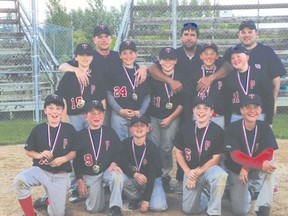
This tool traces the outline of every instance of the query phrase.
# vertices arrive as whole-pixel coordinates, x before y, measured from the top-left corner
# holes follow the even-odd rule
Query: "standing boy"
[[[149,96],[150,91],[149,86],[147,81],[141,84],[138,84],[137,79],[135,73],[139,67],[135,62],[137,55],[137,51],[136,44],[132,41],[125,41],[120,44],[119,53],[122,64],[114,64],[112,69],[109,73],[107,98],[108,102],[112,109],[111,118],[111,127],[115,130],[119,137],[121,141],[130,136],[129,131],[130,119],[135,116],[143,115],[146,111],[149,105],[151,97]]]
[[[46,97],[44,104],[44,112],[47,116],[48,121],[40,124],[35,127],[28,138],[25,146],[26,154],[33,159],[33,167],[27,169],[16,176],[13,186],[16,196],[24,212],[25,216],[32,216],[36,215],[33,208],[31,194],[31,187],[43,185],[48,196],[48,214],[51,216],[65,216],[65,211],[66,195],[68,184],[68,172],[71,172],[72,168],[70,162],[75,156],[77,148],[76,146],[77,142],[76,132],[72,125],[60,121],[63,113],[64,105],[63,99],[59,95],[53,94]]]
[[[125,173],[123,193],[130,200],[129,205],[129,209],[134,210],[138,209],[140,203],[140,209],[143,214],[149,210],[153,211],[163,211],[168,208],[166,199],[166,195],[162,186],[161,176],[162,174],[161,167],[162,169],[162,164],[159,151],[155,145],[150,140],[146,138],[149,131],[149,122],[146,116],[135,116],[131,118],[130,129],[132,136],[123,141],[124,147],[121,153],[121,167]]]
[[[278,147],[274,136],[270,126],[265,122],[257,120],[261,113],[261,99],[258,95],[250,94],[242,98],[240,111],[244,118],[230,124],[225,133],[225,138],[224,142],[226,151],[228,152],[225,164],[229,172],[228,180],[230,191],[230,195],[233,213],[236,215],[246,215],[250,208],[251,196],[248,189],[259,188],[259,185],[252,185],[256,183],[260,185],[260,190],[254,206],[257,216],[269,216],[272,204],[274,181],[273,174],[276,168],[273,162],[273,153]],[[251,183],[250,188],[249,187],[249,183]]]
[[[183,95],[180,93],[174,94],[167,83],[159,81],[155,79],[151,78],[151,85],[152,89],[151,98],[151,102],[147,112],[151,119],[151,124],[152,130],[149,136],[153,143],[159,148],[161,157],[163,164],[163,173],[162,178],[164,190],[169,193],[173,192],[170,185],[171,177],[169,174],[173,167],[173,162],[172,153],[173,145],[172,141],[179,127],[180,123],[180,115],[183,109],[182,103],[183,99]],[[173,79],[178,80],[182,82],[182,77],[179,71],[175,70],[175,65],[177,62],[177,57],[176,50],[171,47],[162,48],[159,54],[159,62],[161,66],[163,74],[169,76]]]
[[[198,214],[202,212],[207,208],[207,215],[221,215],[221,200],[225,189],[227,174],[218,164],[219,164],[221,158],[223,138],[223,129],[209,119],[213,113],[213,103],[211,98],[208,96],[206,97],[196,97],[193,104],[194,104],[193,112],[195,117],[195,121],[187,120],[181,127],[174,140],[174,144],[176,148],[176,160],[184,171],[183,188],[183,199],[182,203],[183,211],[187,214]],[[209,191],[210,197],[209,199],[203,191],[205,187]]]
[[[85,202],[87,211],[93,213],[102,211],[105,206],[105,197],[104,193],[103,182],[108,183],[111,193],[109,207],[111,216],[121,216],[122,200],[123,177],[122,170],[118,167],[117,162],[120,155],[119,153],[121,149],[121,143],[116,133],[110,127],[102,125],[104,120],[105,110],[101,102],[97,101],[93,101],[85,104],[85,109],[89,126],[78,132],[78,137],[81,147],[77,152],[76,158],[74,159],[73,163],[78,185],[78,191],[81,198],[87,198]]]

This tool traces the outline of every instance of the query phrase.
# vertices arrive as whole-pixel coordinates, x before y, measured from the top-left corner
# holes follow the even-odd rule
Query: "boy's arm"
[[[61,165],[74,159],[76,155],[76,151],[72,151],[67,154],[67,155],[55,158],[55,159],[48,164],[52,167],[56,167],[61,166]]]
[[[36,159],[40,159],[38,160],[45,159],[51,159],[53,156],[54,155],[50,152],[52,151],[46,150],[42,152],[37,152],[33,150],[27,151],[29,150],[25,150],[26,155],[31,158]]]
[[[231,64],[227,62],[224,62],[222,66],[213,74],[209,76],[205,77],[202,77],[202,78],[198,80],[197,91],[201,92],[206,91],[209,86],[214,82],[212,81],[218,80],[225,77],[232,71],[233,71],[233,68]]]
[[[151,100],[151,96],[150,95],[146,95],[143,101],[139,110],[140,114],[139,112],[140,115],[144,115],[147,110],[147,109],[149,106]]]
[[[182,105],[178,105],[176,109],[175,109],[173,113],[166,118],[161,121],[161,126],[164,127],[168,127],[172,121],[178,117],[181,113],[183,109],[183,106]]]
[[[198,177],[205,173],[207,169],[215,165],[219,164],[221,157],[221,155],[219,154],[215,154],[217,155],[213,155],[212,159],[211,159],[205,163],[205,164],[200,167],[196,168],[196,170]]]
[[[113,96],[111,91],[107,91],[107,100],[112,109],[113,110],[117,113],[120,113],[120,111],[122,108],[116,101],[114,97]]]
[[[139,85],[141,84],[146,80],[147,76],[147,67],[145,65],[141,65],[138,69],[135,74],[137,78],[137,84]]]
[[[182,88],[182,83],[180,81],[176,80],[174,80],[168,76],[167,76],[161,72],[161,71],[157,65],[153,63],[154,64],[151,64],[148,70],[148,72],[154,79],[167,83],[170,87],[172,92],[174,93],[179,92]]]
[[[176,148],[175,154],[176,158],[177,161],[180,166],[186,175],[189,173],[190,169],[187,164],[184,158],[183,152],[180,150]]]

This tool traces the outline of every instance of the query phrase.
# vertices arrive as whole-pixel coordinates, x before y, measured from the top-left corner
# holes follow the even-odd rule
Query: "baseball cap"
[[[255,94],[250,94],[243,96],[241,99],[241,107],[248,106],[246,105],[254,104],[260,106],[262,105],[261,99],[259,95]]]
[[[214,107],[214,103],[212,98],[209,96],[205,96],[205,95],[203,96],[198,96],[194,99],[193,104],[193,108],[198,105],[200,104],[204,104],[209,107],[212,108]]]
[[[120,53],[124,50],[128,49],[136,52],[137,50],[135,42],[128,40],[127,41],[123,41],[120,45],[119,50]]]
[[[103,25],[97,25],[94,30],[94,34],[93,32],[94,37],[97,36],[98,36],[104,33],[108,35],[111,35],[111,33],[108,27],[109,26]]]
[[[85,43],[80,43],[82,44],[78,44],[76,48],[74,54],[76,55],[74,56],[81,55],[87,55],[92,56],[94,51],[92,47],[89,44]]]
[[[166,48],[162,48],[159,53],[159,59],[177,59],[177,56],[176,49],[175,49],[171,47],[164,47]]]
[[[251,20],[245,20],[243,21],[242,21],[239,27],[239,30],[241,30],[246,27],[247,27],[252,30],[256,30],[257,32],[257,28],[255,22]]]
[[[143,115],[139,116],[135,116],[131,118],[130,127],[132,127],[135,123],[140,122],[146,124],[148,127],[149,123],[149,120],[147,116]]]
[[[209,42],[205,44],[202,46],[201,54],[205,49],[209,48],[212,48],[217,54],[218,52],[218,48],[216,44],[212,42]]]
[[[231,55],[235,53],[241,53],[248,54],[248,52],[246,48],[240,44],[233,46],[230,48],[230,53]]]
[[[191,29],[196,31],[198,37],[199,35],[199,29],[198,25],[194,22],[187,22],[183,24],[181,31],[181,36],[185,30],[187,30]]]
[[[49,94],[51,95],[47,95],[47,97],[45,99],[44,104],[44,108],[49,105],[51,104],[55,104],[59,106],[62,106],[64,109],[64,102],[62,97],[57,94]]]
[[[101,101],[93,100],[94,101],[90,101],[85,104],[84,108],[86,113],[91,111],[93,109],[100,109],[101,111],[105,111],[105,110]]]

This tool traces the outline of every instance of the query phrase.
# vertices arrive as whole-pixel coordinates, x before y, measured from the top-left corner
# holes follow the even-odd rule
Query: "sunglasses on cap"
[[[198,28],[198,25],[196,23],[192,22],[187,22],[189,23],[184,23],[183,26],[183,28],[189,27]]]

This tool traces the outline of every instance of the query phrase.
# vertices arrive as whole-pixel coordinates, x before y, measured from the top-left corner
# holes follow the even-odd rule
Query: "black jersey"
[[[176,148],[183,152],[186,163],[190,169],[194,169],[198,167],[203,165],[213,157],[213,155],[219,154],[223,153],[223,149],[222,144],[223,146],[224,133],[222,128],[213,122],[209,122],[209,126],[200,129],[196,127],[195,121],[186,121],[181,127],[179,131],[176,135],[173,141]]]
[[[83,175],[97,175],[105,171],[109,167],[112,162],[118,163],[119,158],[122,145],[119,138],[116,133],[113,129],[107,126],[102,126],[101,128],[96,130],[92,130],[88,127],[83,129],[77,133],[78,138],[80,145],[81,143],[81,148],[77,152],[76,157],[73,162],[73,165],[77,179],[81,179]],[[93,170],[94,165],[98,166],[98,170]]]
[[[152,78],[153,77],[149,77],[150,81],[151,89],[151,100],[147,113],[149,113],[147,114],[156,118],[163,119],[169,116],[175,111],[178,106],[179,105],[183,106],[183,95],[182,91],[172,95],[171,90],[169,85],[157,80]],[[177,80],[182,82],[182,74],[175,70],[173,80]],[[168,104],[172,104],[172,107]]]
[[[70,151],[75,151],[79,148],[77,140],[76,132],[73,126],[67,123],[61,122],[59,126],[55,128],[48,125],[48,123],[42,123],[34,127],[31,132],[27,140],[24,148],[28,151],[35,151],[40,153],[46,150],[52,151],[53,158],[55,158],[67,155]],[[65,163],[58,167],[52,167],[46,163],[48,163],[47,159],[33,159],[33,166],[37,166],[44,170],[54,173],[62,171],[71,172],[72,168],[69,161]],[[49,139],[51,144],[49,146]],[[50,140],[49,138],[50,134]]]
[[[150,88],[148,79],[138,86],[136,83],[136,78],[135,73],[139,67],[135,62],[133,69],[128,68],[124,67],[122,63],[118,64],[113,65],[113,69],[109,72],[108,85],[108,91],[110,91],[115,100],[123,109],[127,109],[138,110],[140,109],[142,104],[145,97],[150,94]],[[133,93],[137,94],[137,98],[135,101],[133,98]]]
[[[250,157],[255,157],[268,148],[278,149],[278,146],[271,128],[266,122],[256,120],[257,130],[257,134],[255,131],[255,126],[254,130],[250,131],[246,129],[245,130],[249,147],[250,150],[254,149],[254,151],[250,152],[253,155]],[[231,152],[235,150],[239,150],[248,156],[249,156],[249,153],[245,139],[242,123],[243,120],[238,120],[238,121],[231,123],[227,128],[225,132],[224,147],[225,152]],[[233,161],[228,153],[225,163],[226,167],[235,173],[239,175],[242,166]],[[252,147],[254,140],[255,137],[255,143],[253,149]]]
[[[148,139],[146,139],[146,145],[139,146],[135,145],[132,141],[134,137],[129,137],[122,141],[123,145],[123,150],[121,154],[121,161],[120,165],[124,173],[133,179],[135,172],[141,173],[147,177],[147,182],[144,193],[143,200],[150,201],[154,185],[155,178],[161,177],[162,173],[162,163],[159,151],[154,143]],[[135,161],[134,155],[135,155],[137,163]],[[138,168],[140,170],[137,170],[137,166]],[[143,155],[143,159],[142,158]]]
[[[56,92],[60,95],[66,100],[67,106],[67,114],[70,115],[76,115],[80,114],[84,112],[84,108],[82,107],[78,107],[77,105],[78,101],[82,99],[83,98],[86,102],[95,100],[100,101],[107,98],[106,97],[106,90],[103,76],[99,73],[91,71],[89,79],[89,84],[85,87],[79,83],[78,79],[74,73],[65,73],[61,80],[60,80],[58,88]]]
[[[225,113],[235,113],[241,116],[240,110],[240,106],[241,100],[245,95],[252,94],[256,94],[260,96],[262,101],[262,112],[266,114],[266,123],[272,124],[273,115],[274,111],[274,106],[273,87],[272,80],[264,73],[262,73],[260,69],[250,66],[247,72],[243,73],[238,73],[236,70],[230,73],[226,78],[224,83],[225,87],[225,93],[227,100],[228,105]]]

